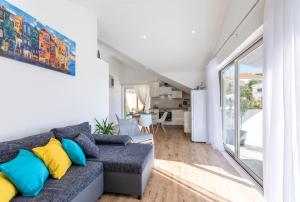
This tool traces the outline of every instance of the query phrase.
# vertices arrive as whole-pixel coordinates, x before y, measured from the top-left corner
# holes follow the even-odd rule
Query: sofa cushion
[[[109,144],[122,145],[126,145],[132,141],[130,136],[124,135],[105,135],[93,134],[93,136],[95,140],[96,144],[106,144],[111,145]]]
[[[41,160],[30,151],[21,149],[17,157],[10,161],[0,165],[0,169],[4,174],[17,188],[21,192],[23,196],[35,196],[39,194],[43,187],[45,182],[49,176],[49,172],[47,168]]]
[[[51,138],[49,142],[44,146],[33,148],[32,150],[36,156],[40,158],[44,163],[47,167],[52,177],[56,179],[61,179],[65,174],[72,164],[72,163],[69,157],[58,140],[54,138]]]
[[[68,155],[72,162],[78,165],[85,166],[86,164],[86,159],[83,151],[81,147],[74,141],[69,139],[64,139],[63,137],[62,141],[62,145],[64,149]]]
[[[98,146],[100,150],[100,155],[97,161],[101,161],[103,164],[105,172],[109,171],[110,172],[119,172],[132,173],[141,174],[146,166],[148,161],[151,160],[154,151],[153,149],[153,145],[147,144],[138,144],[130,143],[125,146],[113,145],[102,145]]]
[[[55,137],[61,141],[63,137],[64,138],[73,139],[77,137],[79,133],[86,135],[94,144],[95,142],[95,141],[91,133],[91,127],[88,122],[86,122],[76,125],[68,126],[60,128],[55,128],[51,130],[55,135]]]
[[[84,153],[87,157],[94,158],[98,158],[99,156],[99,149],[94,142],[93,142],[88,138],[84,135],[82,134],[80,134],[73,140],[80,145]]]
[[[0,201],[10,201],[18,192],[18,191],[14,184],[1,172],[0,173]]]
[[[73,199],[100,175],[103,173],[103,168],[102,163],[96,162],[88,161],[85,167],[75,165],[71,167],[65,176],[61,180],[57,180],[50,178],[46,182],[44,187],[42,191],[38,196],[34,197],[23,197],[19,195],[12,200],[14,202],[50,202],[48,201],[55,202],[65,202],[70,201]]]
[[[9,161],[17,156],[19,150],[22,149],[31,150],[32,148],[42,146],[48,143],[51,137],[55,137],[54,136],[53,134],[48,132],[49,133],[44,133],[32,136],[26,137],[21,139],[10,141],[0,143],[0,163],[3,163]]]

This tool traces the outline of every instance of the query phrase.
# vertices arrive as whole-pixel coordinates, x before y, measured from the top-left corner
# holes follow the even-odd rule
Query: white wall
[[[121,117],[122,117],[122,91],[121,80],[120,82],[122,75],[122,68],[121,64],[118,61],[112,60],[109,61],[109,73],[114,79],[114,86],[113,88],[109,88],[109,120],[112,122],[117,123],[116,116],[115,117],[116,114]]]
[[[141,84],[153,82],[158,80],[157,76],[152,73],[140,68],[130,67],[126,64],[120,61],[114,57],[105,58],[105,59],[109,64],[109,73],[114,79],[115,84],[114,87],[109,89],[109,120],[112,122],[116,123],[117,121],[115,115],[116,114],[118,114],[121,118],[122,116],[122,85]]]
[[[9,140],[47,131],[51,128],[88,121],[94,123],[94,118],[102,119],[108,116],[108,64],[102,61],[96,59],[97,41],[97,19],[93,12],[82,7],[76,5],[65,0],[53,0],[49,1],[31,0],[22,1],[16,0],[8,0],[14,5],[61,33],[67,36],[76,42],[76,77],[45,69],[39,67],[0,57],[0,91],[1,95],[0,102],[0,141]]]
[[[220,63],[224,60],[257,30],[263,25],[264,5],[264,0],[260,0],[258,4],[250,14],[241,25],[237,31],[235,36],[231,37],[222,50],[217,56],[217,59]],[[241,21],[246,14],[255,3],[258,0],[249,0],[245,1],[237,0],[231,0],[227,13],[227,15],[225,18],[221,36],[217,48],[219,48],[226,39],[232,32],[235,28]]]
[[[205,76],[205,71],[201,70],[202,71],[194,72],[178,72],[162,73],[162,75],[166,77],[184,85],[192,89],[197,87],[201,82],[205,82],[206,81]]]

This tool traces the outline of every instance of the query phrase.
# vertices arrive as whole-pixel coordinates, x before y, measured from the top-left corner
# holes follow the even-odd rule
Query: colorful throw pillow
[[[1,172],[0,173],[0,201],[2,202],[9,201],[17,194],[17,190],[15,186],[14,186],[12,182],[10,182],[8,178]]]
[[[63,137],[62,141],[62,145],[64,149],[73,163],[79,165],[85,166],[86,164],[86,159],[84,153],[79,145],[75,142],[69,139],[64,139]]]
[[[99,149],[96,145],[96,144],[91,141],[88,137],[82,134],[80,134],[73,140],[76,142],[80,145],[84,152],[84,153],[87,157],[94,158],[98,158],[99,156]]]
[[[44,162],[47,167],[49,171],[51,176],[56,179],[60,179],[64,176],[71,165],[72,163],[70,159],[67,154],[62,147],[61,143],[57,140],[55,138],[51,138],[47,145],[41,147],[37,147],[33,149],[32,149],[35,155],[36,155]]]
[[[43,187],[45,182],[49,175],[47,168],[41,160],[35,156],[32,152],[25,150],[21,149],[18,154],[16,158],[6,163],[0,165],[0,169],[4,174],[17,188],[21,192],[23,196],[35,196],[39,194]]]

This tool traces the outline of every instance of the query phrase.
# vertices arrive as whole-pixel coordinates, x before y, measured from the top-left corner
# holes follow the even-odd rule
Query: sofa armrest
[[[127,145],[127,144],[132,142],[132,138],[130,136],[124,135],[105,135],[93,134],[93,136],[97,145],[101,144],[99,145],[104,144],[108,144],[123,145]]]

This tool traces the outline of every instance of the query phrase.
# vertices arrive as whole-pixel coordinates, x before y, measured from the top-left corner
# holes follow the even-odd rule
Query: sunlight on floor
[[[240,189],[244,189],[243,195],[248,192],[252,194],[254,187],[253,183],[245,179],[235,175],[230,174],[223,169],[215,166],[202,165],[195,163],[191,164],[187,164],[182,162],[172,161],[167,160],[155,159],[155,165],[154,171],[159,174],[171,180],[180,185],[185,187],[207,199],[209,201],[237,201],[241,200],[241,195],[235,194],[236,197],[233,198],[229,193],[232,189],[229,190],[227,186],[229,180],[231,185],[232,186],[236,186]]]

